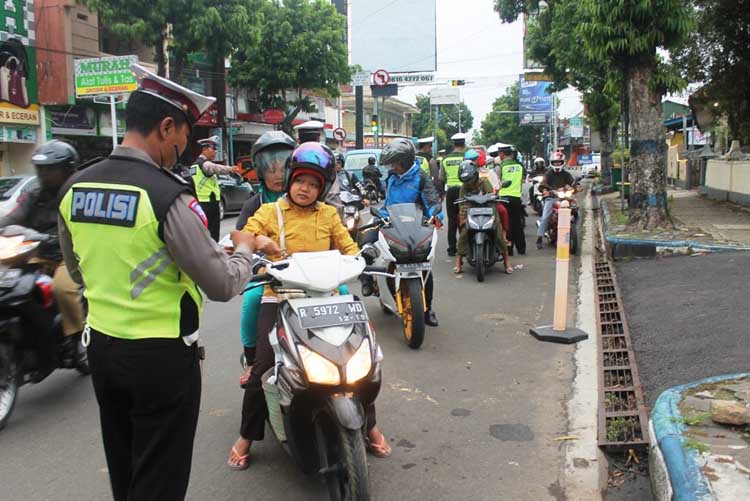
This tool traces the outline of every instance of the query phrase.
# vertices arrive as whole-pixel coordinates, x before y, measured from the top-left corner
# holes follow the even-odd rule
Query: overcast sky
[[[523,24],[520,20],[512,24],[503,24],[494,10],[492,0],[436,0],[437,12],[437,78],[439,82],[454,79],[462,79],[468,82],[461,90],[463,99],[474,115],[474,127],[479,128],[484,117],[491,109],[493,101],[504,93],[504,89],[514,83],[523,70],[522,46]],[[559,113],[561,117],[573,116],[583,110],[576,91],[566,91],[559,95],[560,100]],[[416,86],[399,88],[399,98],[414,104],[417,94],[427,94],[432,86]],[[372,0],[379,3],[388,3],[393,0]]]

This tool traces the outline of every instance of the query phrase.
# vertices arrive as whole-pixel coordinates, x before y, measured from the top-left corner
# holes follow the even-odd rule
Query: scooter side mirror
[[[512,181],[508,180],[504,181],[503,181],[501,186],[503,187],[501,188],[506,188],[510,186],[512,183]]]
[[[370,214],[375,217],[377,218],[381,218],[381,215],[378,209],[374,207],[371,206],[370,209]]]

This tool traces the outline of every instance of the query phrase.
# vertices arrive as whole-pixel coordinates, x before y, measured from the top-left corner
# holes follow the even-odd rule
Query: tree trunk
[[[157,72],[158,76],[165,77],[166,73],[166,61],[164,49],[164,35],[158,35],[156,45],[154,46],[157,66]]]
[[[668,213],[666,190],[665,142],[661,101],[661,95],[650,88],[649,84],[656,66],[652,63],[630,68],[628,75],[628,97],[630,123],[632,130],[630,145],[630,160],[628,167],[630,184],[630,225],[638,229],[649,229],[672,226]]]

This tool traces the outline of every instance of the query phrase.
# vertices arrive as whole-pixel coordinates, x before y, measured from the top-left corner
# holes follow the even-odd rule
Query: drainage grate
[[[600,447],[615,449],[642,447],[648,445],[647,416],[628,328],[613,267],[607,256],[605,249],[601,249],[594,264],[595,270],[597,298],[597,319],[599,339],[599,366],[601,373],[599,393],[599,427],[598,434]]]

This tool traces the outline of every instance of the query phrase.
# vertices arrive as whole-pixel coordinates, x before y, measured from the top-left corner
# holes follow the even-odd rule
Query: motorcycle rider
[[[403,203],[416,203],[421,205],[425,216],[434,219],[436,226],[442,227],[442,206],[440,198],[430,178],[420,167],[416,159],[416,151],[412,141],[404,138],[396,138],[383,149],[380,160],[383,165],[389,165],[391,169],[386,180],[386,198],[380,212],[386,218],[388,214],[387,208],[392,205]],[[432,309],[434,286],[433,274],[430,273],[425,284],[425,299],[426,303],[425,324],[432,326],[438,326],[438,321],[436,315]],[[363,296],[370,296],[374,292],[373,285],[373,278],[369,275],[364,275],[360,277]],[[378,238],[378,231],[374,230],[365,233],[360,242],[361,246],[376,242]]]
[[[488,180],[491,184],[495,194],[502,188],[500,182],[495,171],[486,167],[486,157],[482,150],[475,150],[473,149],[466,152],[465,159],[472,160],[475,162],[480,178]],[[503,203],[497,202],[496,207],[501,224],[502,236],[508,246],[510,239],[510,227],[508,211]]]
[[[448,256],[456,256],[456,247],[458,227],[458,207],[454,202],[458,199],[458,195],[462,183],[458,176],[460,167],[464,159],[464,154],[466,150],[466,135],[463,133],[456,133],[451,138],[453,145],[453,151],[442,159],[442,164],[446,177],[446,209],[448,217]]]
[[[57,214],[58,206],[58,192],[65,182],[75,171],[79,163],[79,156],[74,147],[64,141],[52,140],[36,148],[30,161],[35,167],[40,186],[28,193],[14,210],[0,219],[0,227],[20,225],[51,236],[50,240],[40,246],[39,258],[54,264],[52,291],[61,314],[63,323],[63,342],[62,367],[74,367],[78,342],[84,327],[84,314],[82,304],[80,287],[72,280],[64,262],[58,236]],[[40,367],[54,368],[54,342],[46,336],[39,343]]]
[[[486,194],[495,193],[495,190],[487,177],[481,177],[475,160],[471,159],[467,159],[462,164],[459,174],[462,184],[459,194],[459,199],[463,198],[468,195],[477,194]],[[461,273],[463,257],[469,255],[468,229],[466,226],[466,215],[470,204],[466,203],[460,204],[459,222],[460,232],[457,247],[457,253],[455,265],[453,271],[457,274]],[[508,250],[501,231],[496,227],[496,249],[504,256],[505,270],[506,274],[513,274],[513,269],[509,259]],[[495,217],[495,221],[500,221],[496,211]]]
[[[190,171],[196,195],[207,218],[209,231],[214,241],[218,241],[220,237],[220,215],[221,189],[216,175],[230,174],[236,171],[236,166],[227,166],[213,162],[216,157],[219,140],[218,135],[197,141],[201,148],[201,153],[192,166]]]
[[[562,152],[558,151],[553,154],[550,162],[551,166],[545,174],[539,188],[545,197],[541,221],[537,231],[537,238],[536,245],[537,249],[543,249],[543,238],[550,220],[553,212],[554,198],[548,196],[550,191],[574,185],[575,181],[574,177],[567,171],[563,167],[565,160],[565,156]]]
[[[349,172],[344,169],[345,159],[344,155],[341,153],[335,153],[336,165],[335,165],[337,181],[342,190],[359,193],[360,195],[364,190],[362,185],[355,173]]]
[[[545,172],[545,160],[541,157],[536,157],[533,162],[533,170],[532,174],[535,175],[543,175]]]
[[[319,143],[304,143],[296,148],[287,162],[285,177],[285,194],[275,203],[262,205],[248,221],[243,231],[252,235],[255,249],[264,252],[271,261],[278,261],[288,254],[336,249],[347,255],[355,255],[359,249],[341,222],[335,209],[327,204],[322,203],[336,178],[333,154],[329,148]],[[274,353],[269,341],[269,334],[277,320],[278,299],[269,287],[264,292],[259,315],[256,357],[244,394],[240,435],[232,447],[227,462],[230,469],[243,470],[249,467],[249,452],[252,442],[263,439],[266,419],[268,411],[262,387],[261,376],[274,364]],[[387,457],[391,451],[388,442],[376,424],[374,404],[367,407],[367,448],[377,457]]]
[[[286,162],[297,145],[293,139],[282,131],[267,131],[252,145],[251,154],[254,168],[260,182],[257,193],[245,202],[236,223],[235,228],[240,231],[245,227],[247,220],[255,214],[262,204],[274,203],[283,195],[284,185],[284,174]],[[245,357],[246,368],[240,378],[240,386],[244,388],[250,375],[250,370],[255,358],[258,314],[262,295],[262,288],[256,288],[244,293],[241,313],[240,336]]]
[[[519,254],[523,255],[526,251],[526,246],[524,230],[522,220],[522,212],[524,209],[522,202],[522,187],[524,176],[524,167],[514,158],[514,149],[512,145],[498,143],[498,147],[500,164],[496,169],[496,173],[500,179],[501,183],[507,180],[512,182],[509,186],[500,189],[499,195],[508,200],[507,208],[509,215],[511,230],[512,244],[509,250],[510,255],[513,255],[513,247],[515,246]]]
[[[379,193],[384,195],[383,187],[381,179],[382,178],[382,174],[376,164],[377,160],[375,156],[369,156],[368,159],[368,164],[364,167],[363,172],[363,178],[365,182],[369,180],[376,186]]]
[[[445,193],[445,172],[432,156],[432,147],[434,140],[434,136],[422,138],[417,140],[418,146],[418,150],[416,154],[417,159],[420,163],[420,167],[432,180],[439,195],[444,199]]]

